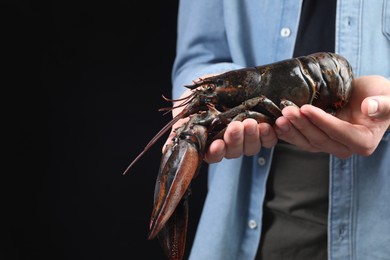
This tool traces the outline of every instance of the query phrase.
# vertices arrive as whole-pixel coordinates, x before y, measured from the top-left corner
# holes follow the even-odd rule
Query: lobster
[[[155,186],[154,205],[150,221],[149,234],[148,239],[158,238],[168,259],[182,259],[185,249],[188,218],[188,198],[191,194],[190,183],[196,177],[202,164],[204,155],[212,141],[222,137],[227,126],[232,121],[253,118],[259,122],[267,122],[272,125],[278,117],[282,115],[281,110],[286,106],[293,105],[299,107],[305,104],[311,104],[320,108],[329,113],[334,113],[348,103],[352,90],[353,72],[350,64],[345,58],[335,53],[320,52],[309,55],[285,60],[262,66],[232,70],[219,75],[207,77],[193,82],[193,84],[185,86],[191,90],[191,94],[184,98],[175,100],[164,98],[169,102],[183,101],[180,105],[160,109],[160,111],[170,111],[181,106],[183,110],[158,132],[122,174],[126,174],[135,162],[166,132],[181,118],[190,118],[187,122],[174,130],[175,134],[171,142],[164,149]]]

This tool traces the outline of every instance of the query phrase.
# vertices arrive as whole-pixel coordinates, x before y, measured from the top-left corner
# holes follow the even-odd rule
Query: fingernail
[[[232,132],[231,135],[232,138],[235,139],[240,139],[241,137],[241,136],[240,132],[236,131],[237,132]]]
[[[373,99],[369,99],[368,102],[368,115],[370,116],[374,116],[378,111],[378,107],[379,105],[377,100]]]
[[[262,130],[261,133],[262,136],[266,136],[270,134],[270,130],[267,128],[266,128]]]
[[[165,143],[162,148],[162,152],[164,155],[166,148],[167,150],[167,145],[169,144]]]
[[[283,131],[284,132],[290,131],[288,130],[290,129],[288,125],[282,125],[278,127]]]
[[[256,127],[251,127],[246,129],[246,134],[250,135],[254,135],[256,133],[257,129]]]

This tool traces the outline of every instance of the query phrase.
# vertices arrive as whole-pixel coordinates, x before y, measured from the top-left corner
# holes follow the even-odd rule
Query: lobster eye
[[[208,84],[206,88],[206,91],[209,92],[213,92],[215,89],[215,85],[213,84]]]

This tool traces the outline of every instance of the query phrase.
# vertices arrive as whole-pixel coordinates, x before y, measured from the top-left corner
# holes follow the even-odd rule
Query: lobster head
[[[218,106],[225,108],[230,108],[236,106],[248,98],[248,90],[254,90],[260,85],[261,79],[261,75],[257,69],[255,67],[251,68],[247,68],[230,71],[218,75],[202,78],[191,85],[184,86],[194,91],[193,92],[193,98],[186,109],[188,110],[187,116],[194,113],[193,108],[203,107],[206,111],[208,104],[213,104],[218,110]]]

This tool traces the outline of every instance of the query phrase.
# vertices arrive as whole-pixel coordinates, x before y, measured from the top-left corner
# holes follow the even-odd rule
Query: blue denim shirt
[[[177,53],[172,72],[173,86],[173,96],[177,99],[184,91],[183,85],[190,83],[199,76],[244,67],[262,65],[292,57],[301,9],[301,1],[273,0],[181,0],[179,6]],[[390,259],[390,133],[386,132],[375,152],[370,156],[365,157],[356,155],[343,160],[330,155],[329,172],[330,176],[328,232],[328,259]],[[191,252],[191,259],[210,259],[214,260],[239,259],[254,259],[259,244],[261,229],[262,210],[266,181],[272,160],[273,150],[263,148],[256,156],[236,158],[209,165],[209,189]],[[356,76],[377,74],[390,78],[390,0],[365,1],[361,0],[340,0],[337,5],[336,26],[336,52],[344,56],[351,62]]]

